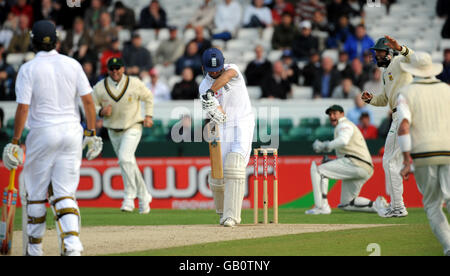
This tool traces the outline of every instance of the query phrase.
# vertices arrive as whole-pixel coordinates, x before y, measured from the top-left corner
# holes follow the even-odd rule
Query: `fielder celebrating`
[[[108,73],[108,77],[98,82],[94,87],[94,98],[96,109],[100,117],[103,117],[104,122],[104,126],[108,129],[108,133],[119,163],[121,170],[124,187],[124,199],[121,207],[121,211],[130,212],[134,211],[136,196],[139,200],[139,214],[146,214],[150,212],[150,204],[152,198],[148,191],[141,173],[136,163],[135,152],[141,138],[143,127],[152,127],[153,123],[152,117],[153,113],[153,94],[145,85],[141,80],[136,77],[128,76],[124,74],[125,69],[123,60],[120,58],[112,58],[107,62]],[[141,101],[145,102],[145,119],[141,113]]]
[[[315,204],[314,208],[304,212],[309,215],[330,214],[331,210],[327,198],[329,178],[342,180],[342,187],[340,204],[337,207],[347,211],[376,212],[381,208],[386,208],[387,204],[384,198],[380,196],[373,202],[366,198],[358,196],[364,183],[373,175],[373,166],[372,159],[362,134],[358,128],[350,121],[345,116],[343,108],[338,105],[333,105],[326,110],[326,114],[329,116],[331,124],[335,127],[334,136],[334,140],[321,142],[317,139],[313,144],[313,148],[315,152],[325,152],[336,151],[337,159],[318,165],[312,161],[311,170],[311,178]]]
[[[398,132],[398,140],[404,159],[404,167],[400,173],[406,179],[411,170],[411,156],[415,167],[415,177],[419,190],[423,196],[423,204],[433,232],[443,246],[445,255],[450,256],[450,227],[447,219],[442,209],[443,202],[445,202],[450,213],[450,123],[448,119],[448,105],[450,101],[450,89],[448,85],[435,78],[443,69],[442,64],[433,64],[429,54],[422,52],[418,52],[411,57],[411,64],[400,64],[403,70],[415,76],[412,83],[401,90],[398,99],[398,109],[400,126]]]
[[[15,168],[22,163],[23,153],[18,144],[26,121],[30,129],[26,142],[26,151],[27,157],[23,171],[26,196],[21,195],[28,218],[23,230],[28,236],[25,254],[35,256],[43,255],[42,242],[46,227],[46,198],[49,191],[49,200],[55,213],[60,246],[62,255],[71,256],[80,255],[83,249],[79,236],[80,228],[80,213],[74,196],[79,183],[82,149],[86,144],[89,148],[87,155],[88,160],[95,158],[102,149],[102,141],[100,137],[95,136],[95,106],[91,95],[92,89],[80,65],[76,60],[58,53],[55,48],[57,38],[55,25],[46,19],[34,23],[31,34],[33,46],[37,52],[35,58],[21,66],[16,83],[16,90],[18,106],[15,117],[14,136],[11,143],[6,146],[3,153],[3,159],[5,166],[9,169]],[[85,137],[83,142],[83,130],[80,124],[80,115],[78,109],[78,96],[80,96],[85,110],[87,121],[87,129],[84,133]]]
[[[213,179],[210,174],[209,181],[216,207],[216,212],[221,216],[220,223],[227,227],[232,227],[241,222],[241,213],[242,203],[245,191],[246,173],[246,168],[250,158],[254,125],[254,118],[244,78],[236,64],[224,64],[224,58],[222,52],[216,48],[208,48],[202,55],[203,70],[207,73],[200,85],[199,90],[203,108],[214,123],[219,124],[223,169],[223,179]],[[207,99],[203,99],[202,95],[207,95]]]
[[[412,81],[412,77],[410,73],[403,71],[400,66],[401,63],[409,63],[413,51],[405,46],[400,46],[396,40],[388,35],[383,38],[380,38],[371,49],[375,50],[377,63],[378,67],[384,67],[383,78],[383,85],[384,83],[383,93],[376,95],[366,91],[363,92],[362,98],[365,102],[375,106],[384,106],[388,105],[392,111],[392,117],[393,121],[385,143],[385,149],[383,157],[383,166],[385,174],[386,184],[386,190],[391,198],[390,206],[385,210],[380,210],[379,215],[383,217],[404,217],[408,214],[403,201],[403,180],[399,173],[402,167],[402,155],[396,139],[399,122],[397,112],[397,101],[399,89]],[[401,52],[401,56],[394,57],[393,50]]]

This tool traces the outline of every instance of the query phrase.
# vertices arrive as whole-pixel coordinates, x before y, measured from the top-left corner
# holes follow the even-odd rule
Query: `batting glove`
[[[202,109],[206,111],[210,111],[216,109],[219,105],[219,104],[215,98],[210,94],[212,93],[207,93],[207,94],[201,97],[202,105]]]
[[[2,157],[5,167],[9,170],[16,169],[19,165],[23,164],[23,156],[24,154],[22,149],[19,145],[11,143],[9,143],[5,146]]]
[[[217,109],[210,110],[208,113],[209,116],[211,120],[212,121],[217,124],[219,125],[224,123],[225,121],[226,123],[226,114],[222,112],[219,109],[215,108]]]
[[[83,140],[82,148],[85,149],[86,145],[88,148],[88,150],[86,154],[86,159],[91,160],[95,158],[99,155],[102,150],[103,146],[102,138],[97,136],[95,136],[95,131],[85,131],[85,136]]]

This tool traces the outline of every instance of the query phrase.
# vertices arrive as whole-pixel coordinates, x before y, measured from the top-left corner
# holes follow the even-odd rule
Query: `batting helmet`
[[[51,44],[56,42],[57,38],[56,28],[55,26],[51,21],[47,20],[40,20],[33,24],[31,33],[31,37],[34,43],[41,44]]]
[[[205,50],[202,56],[202,63],[203,67],[206,72],[217,72],[222,70],[224,66],[224,58],[222,53],[219,49],[215,48],[210,48],[206,50]]]
[[[388,46],[385,44],[389,41],[384,37],[378,39],[374,46],[370,48],[371,50],[380,51],[384,51],[386,52],[386,56],[382,58],[380,58],[376,57],[378,67],[387,67],[390,63],[391,60],[394,55],[394,50],[392,49]]]
[[[369,49],[375,50],[386,51],[388,51],[392,49],[386,45],[385,45],[388,41],[385,37],[381,37],[383,38],[378,39],[374,46]]]

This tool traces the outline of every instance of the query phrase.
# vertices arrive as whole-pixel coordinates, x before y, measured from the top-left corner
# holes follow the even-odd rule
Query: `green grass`
[[[203,256],[235,256],[271,256],[275,255],[292,256],[313,255],[326,256],[359,255],[366,256],[370,254],[366,249],[370,243],[376,243],[380,245],[382,255],[404,256],[413,255],[438,256],[442,255],[442,248],[432,233],[424,211],[420,208],[408,208],[408,217],[387,219],[368,213],[345,212],[334,208],[333,213],[327,216],[308,216],[304,214],[305,209],[279,209],[279,222],[283,224],[394,224],[394,226],[315,233],[288,235],[273,237],[209,243],[181,247],[135,252],[120,255],[169,256],[182,256],[186,255]],[[208,224],[218,224],[218,217],[213,210],[177,210],[153,209],[149,215],[139,215],[136,211],[132,213],[122,213],[118,209],[104,208],[81,208],[82,220],[83,227],[112,225],[119,226]],[[253,222],[253,215],[252,210],[243,210],[242,215],[243,223],[249,224]],[[15,230],[21,229],[21,211],[18,207],[16,218]],[[54,228],[53,216],[50,210],[46,220],[48,228]]]

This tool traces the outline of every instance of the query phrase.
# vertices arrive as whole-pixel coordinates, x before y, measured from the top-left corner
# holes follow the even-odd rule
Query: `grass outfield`
[[[442,256],[442,248],[432,233],[424,211],[420,208],[408,208],[409,215],[405,218],[397,218],[387,219],[379,217],[375,214],[349,212],[333,209],[332,215],[314,216],[308,216],[304,214],[305,209],[279,209],[279,220],[281,224],[396,224],[393,226],[326,232],[288,235],[264,238],[238,240],[200,244],[189,246],[150,250],[141,252],[132,252],[120,255],[167,256],[294,256],[310,255],[318,256],[367,256],[371,254],[366,247],[373,242],[380,246],[380,254],[386,256]],[[82,226],[105,226],[109,225],[122,226],[167,225],[212,224],[218,224],[218,216],[211,210],[175,210],[155,209],[148,215],[139,215],[136,211],[132,213],[122,213],[118,209],[100,208],[81,208]],[[252,223],[253,219],[252,210],[243,210],[242,217],[244,223]],[[15,229],[21,230],[21,211],[18,207],[16,218]],[[53,216],[50,211],[47,217],[48,228],[54,228]]]

